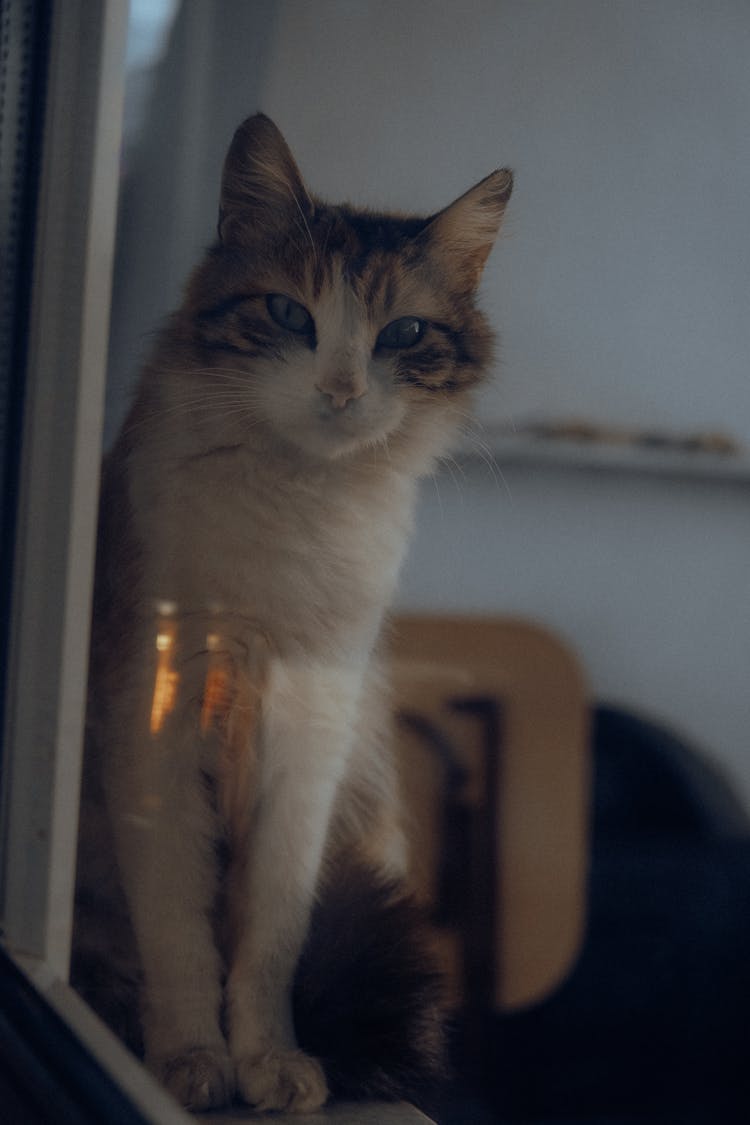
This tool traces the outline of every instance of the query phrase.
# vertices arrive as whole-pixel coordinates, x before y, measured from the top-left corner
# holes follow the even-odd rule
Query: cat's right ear
[[[513,186],[513,173],[504,167],[492,173],[432,218],[420,236],[429,254],[442,261],[446,269],[472,290],[478,285],[485,264],[502,224]]]
[[[245,242],[266,236],[273,237],[288,230],[289,226],[312,212],[312,202],[290,150],[278,128],[266,115],[260,113],[246,119],[236,130],[224,164],[217,234],[222,242]]]

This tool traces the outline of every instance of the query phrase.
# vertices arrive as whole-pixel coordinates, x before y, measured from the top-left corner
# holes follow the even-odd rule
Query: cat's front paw
[[[259,1056],[242,1058],[237,1062],[236,1073],[238,1093],[252,1106],[259,1111],[280,1110],[303,1113],[313,1112],[321,1107],[328,1099],[328,1088],[322,1066],[317,1060],[297,1050],[272,1049]]]
[[[226,1106],[234,1094],[233,1066],[227,1050],[205,1047],[195,1047],[154,1062],[152,1067],[172,1096],[186,1108],[192,1110],[202,1110]]]

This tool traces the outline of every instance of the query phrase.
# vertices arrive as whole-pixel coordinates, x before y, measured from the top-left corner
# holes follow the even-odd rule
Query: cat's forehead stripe
[[[323,283],[312,291],[313,309],[332,301],[346,309],[348,322],[368,320],[382,327],[385,321],[400,308],[403,315],[422,315],[431,318],[442,313],[425,288],[393,258],[382,254],[373,254],[372,259],[363,264],[361,259],[356,260],[357,270],[352,269],[352,262],[341,253],[328,259]]]
[[[363,297],[373,300],[378,283],[371,276],[371,272],[385,275],[403,255],[415,235],[423,228],[425,220],[417,218],[402,218],[358,211],[345,207],[333,207],[319,204],[311,224],[313,263],[313,290],[316,296],[322,287],[332,281],[332,258],[339,257],[346,263],[346,274],[352,283],[364,283]]]
[[[354,338],[362,319],[363,307],[361,297],[353,287],[346,282],[345,265],[342,255],[337,255],[330,260],[330,284],[324,286],[317,300],[316,317],[321,337],[343,340],[350,340]]]

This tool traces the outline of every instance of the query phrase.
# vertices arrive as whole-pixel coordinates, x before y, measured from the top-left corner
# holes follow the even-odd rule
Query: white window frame
[[[72,896],[101,439],[124,72],[122,58],[127,7],[121,3],[88,4],[75,0],[53,6],[34,258],[8,670],[4,776],[5,823],[3,916],[6,940],[11,950],[43,960],[61,977],[67,974],[72,922]]]
[[[8,661],[3,739],[3,831],[0,843],[3,943],[9,955],[149,1120],[164,1125],[187,1125],[191,1121],[67,985],[72,933],[77,831],[113,258],[114,254],[129,3],[125,0],[59,0],[52,8],[34,258]]]

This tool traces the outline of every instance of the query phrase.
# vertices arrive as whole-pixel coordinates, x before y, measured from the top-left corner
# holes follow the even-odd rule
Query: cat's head
[[[468,390],[484,376],[491,357],[493,333],[475,303],[476,288],[511,194],[512,176],[508,170],[495,171],[439,213],[426,218],[406,217],[326,204],[311,195],[279,130],[260,113],[246,120],[237,130],[225,162],[218,229],[219,239],[191,280],[184,308],[205,374],[215,373],[218,402],[234,396],[233,428],[239,426],[240,400],[246,404],[248,420],[270,429],[280,440],[316,457],[332,459],[409,434],[437,412],[457,411]]]

